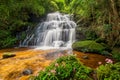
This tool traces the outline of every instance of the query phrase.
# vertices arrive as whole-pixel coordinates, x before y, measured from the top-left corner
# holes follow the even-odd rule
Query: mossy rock
[[[87,40],[83,41],[79,41],[74,43],[73,44],[72,46],[74,50],[85,52],[89,52],[100,53],[105,50],[105,47],[99,43],[96,42],[92,40]]]
[[[3,59],[6,58],[8,58],[16,56],[14,53],[6,52],[8,53],[5,53],[2,55]]]

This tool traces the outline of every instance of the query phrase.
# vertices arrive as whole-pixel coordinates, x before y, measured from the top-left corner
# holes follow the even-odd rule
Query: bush
[[[120,63],[115,63],[117,64],[111,64],[101,65],[97,70],[97,74],[98,80],[120,80]]]
[[[95,40],[97,43],[106,43],[105,39],[101,38],[99,38]]]
[[[102,51],[101,53],[102,55],[106,55],[106,56],[111,54],[107,51]]]
[[[11,32],[6,30],[4,31],[5,30],[0,30],[0,46],[1,44],[0,48],[11,47],[13,47],[16,42],[17,39],[11,35]]]
[[[24,0],[26,1],[22,0],[21,1],[17,0],[7,0],[9,1],[0,0],[0,48],[13,47],[13,45],[15,45],[17,41],[16,37],[16,33],[17,35],[20,31],[24,31],[25,28],[30,25],[31,27],[31,25],[36,23],[33,22],[28,20],[32,19],[31,18],[31,14],[32,14],[38,17],[44,14],[45,14],[45,6],[42,4],[40,4],[44,1],[38,0]]]
[[[113,50],[112,53],[112,57],[118,61],[120,61],[120,52],[116,50]]]
[[[86,52],[91,52],[100,53],[105,50],[105,49],[106,48],[99,43],[95,43],[97,42],[91,40],[87,40],[85,41],[81,41],[75,42],[72,46],[74,50]]]
[[[94,40],[98,38],[98,37],[96,33],[96,32],[91,29],[89,29],[85,32],[86,38],[86,39],[90,40]]]
[[[64,56],[60,58],[57,59],[54,63],[47,67],[44,71],[40,71],[39,75],[35,77],[35,79],[33,80],[91,80],[91,77],[90,79],[89,75],[91,71],[91,69],[82,65],[79,61],[80,60],[77,60],[75,56],[69,55],[71,56]]]

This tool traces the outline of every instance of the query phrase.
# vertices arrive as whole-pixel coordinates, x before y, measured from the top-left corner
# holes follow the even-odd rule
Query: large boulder
[[[103,45],[92,40],[87,40],[83,41],[78,41],[74,43],[73,44],[72,46],[74,50],[85,52],[91,52],[96,53],[100,53],[105,50],[105,47]]]

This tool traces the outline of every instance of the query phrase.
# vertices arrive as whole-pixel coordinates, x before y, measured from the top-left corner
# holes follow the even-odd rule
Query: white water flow
[[[37,28],[35,28],[33,32],[29,34],[27,34],[26,39],[19,45],[23,47],[32,46],[36,47],[40,49],[49,49],[53,48],[51,49],[67,48],[71,48],[72,43],[75,41],[75,30],[76,24],[73,20],[72,22],[72,17],[70,15],[66,14],[62,14],[58,12],[54,12],[56,13],[49,13],[47,16],[47,17],[46,21],[43,22],[38,25]]]

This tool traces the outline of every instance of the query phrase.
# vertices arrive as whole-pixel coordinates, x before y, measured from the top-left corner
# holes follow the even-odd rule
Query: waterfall
[[[24,41],[19,45],[23,47],[33,46],[41,49],[42,47],[42,49],[53,48],[71,48],[72,43],[75,41],[75,30],[76,24],[73,20],[72,22],[72,17],[70,15],[66,14],[62,14],[58,12],[54,12],[56,13],[49,13],[47,16],[47,17],[46,21],[39,23],[34,30],[35,31],[30,32],[32,33],[27,34],[26,39],[25,37]]]

